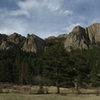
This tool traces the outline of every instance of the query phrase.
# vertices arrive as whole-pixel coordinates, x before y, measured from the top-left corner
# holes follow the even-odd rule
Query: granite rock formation
[[[32,34],[33,35],[29,35],[29,33],[27,37],[21,36],[21,35],[17,33],[14,33],[8,36],[3,34],[0,34],[0,49],[6,49],[7,50],[14,47],[15,46],[19,47],[21,50],[28,52],[35,52],[33,53],[39,52],[43,50],[45,45],[45,41],[37,36]]]
[[[88,35],[89,39],[92,45],[93,44],[100,42],[100,23],[96,23],[94,24],[93,24],[86,28],[86,32]]]
[[[88,49],[89,45],[89,39],[87,34],[86,33],[84,28],[80,26],[76,26],[71,33],[67,34],[69,35],[67,36],[65,41],[64,42],[64,46],[67,51],[71,51],[76,49],[80,49],[85,48],[83,49]]]
[[[24,44],[22,48],[23,51],[30,52],[35,52],[33,53],[39,52],[43,50],[45,46],[45,41],[37,36],[33,34],[31,35],[28,34]]]
[[[67,38],[68,34],[61,34],[56,38]]]
[[[21,47],[25,41],[25,37],[24,37],[17,33],[12,33],[14,34],[9,35],[7,39],[7,41],[11,42],[20,46]]]
[[[44,48],[52,45],[56,43],[64,43],[64,48],[68,51],[70,51],[78,49],[87,49],[93,45],[97,44],[95,43],[100,43],[100,23],[97,23],[93,24],[85,28],[81,27],[82,26],[77,26],[73,29],[71,33],[67,34],[62,34],[57,37],[52,36],[45,39],[44,40],[37,36],[33,34],[31,35],[28,34],[27,37],[21,36],[20,34],[16,33],[14,33],[11,35],[0,34],[0,49],[9,49],[15,47],[13,46],[17,46],[22,50],[28,52],[32,52],[36,53],[41,51],[45,49]]]
[[[2,41],[1,46],[0,44],[0,49],[3,49],[4,51],[4,49],[8,50],[8,49],[12,48],[12,46],[9,42],[5,41]]]
[[[95,23],[85,28],[83,28],[80,26],[76,26],[70,34],[69,33],[65,41],[64,42],[64,46],[67,51],[69,51],[77,49],[87,49],[93,45],[97,43],[100,43],[100,23]]]

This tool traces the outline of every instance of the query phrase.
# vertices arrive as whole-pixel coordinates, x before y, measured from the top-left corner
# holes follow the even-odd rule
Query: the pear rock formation
[[[36,53],[42,51],[44,49],[45,45],[45,41],[37,36],[33,34],[31,35],[28,34],[24,44],[22,48],[22,50],[28,52],[32,52]]]

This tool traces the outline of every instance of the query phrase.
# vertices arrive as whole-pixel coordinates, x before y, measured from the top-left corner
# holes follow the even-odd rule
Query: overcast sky
[[[11,34],[15,32],[16,32],[25,36],[28,33],[32,34],[33,33],[43,38],[54,35],[55,36],[56,36],[63,33],[67,33],[71,32],[74,26],[79,25],[85,27],[92,24],[96,22],[100,23],[100,0],[0,0],[0,33]]]

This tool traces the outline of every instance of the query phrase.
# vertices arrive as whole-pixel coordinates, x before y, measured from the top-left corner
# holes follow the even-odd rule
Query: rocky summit
[[[25,37],[24,37],[17,33],[14,33],[12,34],[7,37],[7,41],[11,42],[15,44],[23,44],[24,41],[25,43]]]
[[[80,26],[76,26],[72,31],[70,34],[69,32],[69,34],[65,40],[64,42],[64,46],[67,51],[69,51],[74,50],[79,48],[80,49],[85,48],[83,49],[88,49],[89,45],[89,39],[87,34],[86,33],[86,32],[84,28]]]
[[[92,44],[100,42],[100,23],[96,23],[86,28],[86,32],[88,35],[89,39],[91,43]]]
[[[21,36],[20,34],[16,33],[14,33],[10,35],[9,36],[4,34],[0,34],[0,49],[6,49],[6,50],[14,47],[15,46],[19,47],[22,50],[28,52],[32,52],[36,53],[41,51],[44,50],[45,46],[46,48],[49,43],[54,44],[51,42],[55,41],[55,42],[59,41],[63,43],[64,44],[64,48],[68,51],[70,51],[78,49],[87,49],[93,45],[95,45],[95,44],[100,42],[100,23],[95,23],[91,25],[85,28],[84,28],[80,26],[75,26],[72,31],[68,34],[62,34],[57,37],[52,36],[45,39],[44,40],[37,36],[33,34],[28,34],[27,37]]]
[[[77,49],[87,49],[92,46],[92,45],[97,43],[100,42],[100,23],[96,23],[88,27],[84,28],[80,26],[76,26],[72,31],[72,32],[68,34],[68,35],[64,42],[64,46],[67,51],[71,51]]]
[[[28,34],[27,37],[21,36],[21,35],[17,33],[14,33],[8,36],[3,34],[0,34],[0,49],[4,49],[2,50],[6,49],[7,50],[14,47],[15,46],[19,47],[21,50],[28,52],[35,52],[33,53],[39,52],[43,50],[45,46],[45,41],[39,37],[33,34],[31,35]]]
[[[29,52],[35,52],[33,53],[39,52],[43,50],[45,46],[45,41],[37,36],[33,34],[31,35],[28,34],[26,39],[22,48],[22,50]]]

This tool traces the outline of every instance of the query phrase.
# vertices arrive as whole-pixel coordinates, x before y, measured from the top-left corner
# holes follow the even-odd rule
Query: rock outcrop
[[[80,26],[76,26],[70,34],[69,33],[65,41],[64,42],[64,46],[67,51],[75,50],[76,49],[80,49],[85,48],[83,49],[88,49],[89,45],[89,39],[86,33],[84,28]]]
[[[30,52],[35,52],[33,53],[39,52],[43,50],[45,46],[45,41],[37,36],[32,34],[33,35],[29,35],[29,33],[27,37],[21,36],[21,35],[17,33],[14,33],[8,36],[4,34],[0,34],[0,49],[4,49],[2,50],[6,49],[7,50],[14,47],[15,46],[16,46],[23,50],[23,51]]]
[[[24,51],[28,52],[32,52],[36,53],[41,51],[45,49],[44,48],[48,47],[55,44],[55,43],[59,43],[60,44],[64,43],[64,46],[67,51],[70,51],[78,49],[87,49],[93,45],[97,44],[95,43],[100,43],[100,23],[96,23],[92,25],[91,25],[88,27],[84,28],[80,26],[77,26],[73,29],[71,33],[67,34],[62,34],[56,37],[52,36],[49,37],[44,40],[37,36],[33,34],[31,35],[28,34],[27,37],[21,36],[20,34],[16,33],[13,34],[8,36],[9,35],[1,34],[0,35],[0,49],[6,49],[13,48],[15,46],[19,48]]]
[[[67,38],[68,34],[62,34],[57,37],[58,38]]]
[[[11,42],[20,46],[21,47],[25,41],[25,37],[24,37],[17,33],[12,33],[14,34],[9,35],[7,39],[7,41]]]
[[[28,34],[24,44],[22,48],[23,51],[30,52],[35,52],[33,53],[39,52],[43,50],[45,46],[45,41],[37,36],[33,34],[31,35]]]
[[[97,43],[100,43],[100,23],[96,23],[94,24],[93,24],[85,28],[83,28],[80,26],[76,26],[70,34],[67,35],[69,36],[67,36],[65,41],[64,42],[64,46],[67,51],[69,51],[77,49],[87,49],[93,45]]]
[[[2,41],[6,41],[8,36],[4,34],[0,34],[0,43],[1,45]]]
[[[0,49],[3,49],[4,51],[4,49],[8,50],[8,49],[12,48],[12,46],[9,42],[5,41],[2,41],[1,46],[0,44]]]
[[[100,23],[97,23],[93,24],[90,26],[86,28],[86,33],[88,34],[91,44],[94,44],[100,42]]]
[[[47,38],[44,39],[47,40],[53,40],[57,38],[54,36],[50,36]]]

